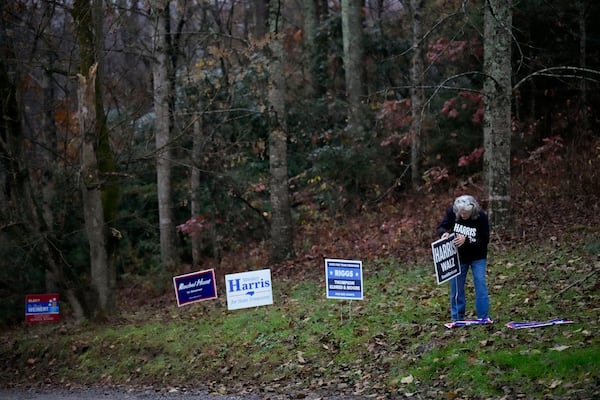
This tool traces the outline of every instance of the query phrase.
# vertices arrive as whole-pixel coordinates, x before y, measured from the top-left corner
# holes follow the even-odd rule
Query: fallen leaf
[[[411,375],[409,375],[407,376],[402,378],[400,381],[402,384],[408,384],[413,383],[414,379],[415,378]]]
[[[549,388],[552,389],[553,389],[561,385],[562,383],[562,381],[560,380],[554,380],[549,384]]]
[[[564,345],[560,345],[552,348],[549,350],[560,351],[558,352],[563,351],[571,347],[572,346]]]
[[[297,353],[297,358],[299,363],[301,364],[305,364],[306,362],[306,361],[303,357],[303,352],[299,351]]]

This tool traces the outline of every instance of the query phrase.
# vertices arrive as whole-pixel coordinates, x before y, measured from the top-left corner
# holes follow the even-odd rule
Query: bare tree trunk
[[[312,98],[320,95],[322,91],[320,87],[319,72],[319,59],[320,53],[316,41],[319,20],[317,0],[306,0],[304,3],[304,48],[303,59],[306,79],[307,83],[306,88],[306,93],[307,97]]]
[[[41,74],[40,83],[42,90],[42,98],[43,110],[45,110],[41,116],[41,144],[52,151],[43,151],[41,154],[44,160],[44,165],[46,169],[42,175],[43,179],[40,186],[42,214],[47,226],[54,227],[54,215],[51,208],[52,202],[56,193],[55,178],[57,140],[57,131],[53,115],[54,109],[53,105],[56,100],[54,88],[55,84],[51,74],[48,70],[44,69]],[[43,61],[45,65],[50,66],[55,65],[55,56],[50,47],[47,41],[39,41],[44,53]],[[50,292],[57,292],[59,283],[54,273],[48,268],[45,273],[46,286],[46,290]],[[45,15],[52,15],[53,11],[51,6],[45,2],[41,2],[40,6]]]
[[[411,128],[411,179],[413,188],[416,189],[420,187],[422,182],[421,171],[421,159],[422,113],[424,100],[423,81],[423,71],[424,71],[421,39],[422,39],[421,13],[423,6],[423,0],[410,0],[410,8],[412,16],[412,46],[413,50],[412,59],[412,63],[410,71],[411,83],[411,111],[412,115]]]
[[[269,160],[271,180],[270,185],[270,200],[272,209],[271,222],[271,262],[277,263],[294,255],[292,222],[289,198],[287,154],[287,133],[285,103],[285,73],[283,65],[283,47],[282,38],[278,24],[281,17],[280,12],[281,0],[271,0],[269,10],[269,23],[271,38],[269,45],[270,52],[269,79],[269,117],[271,130],[269,136]]]
[[[261,39],[269,32],[268,25],[268,4],[264,0],[260,0],[255,2],[249,2],[250,6],[250,10],[252,19],[253,28],[252,30],[256,38]]]
[[[120,236],[114,226],[119,204],[119,185],[114,174],[117,169],[115,158],[111,147],[104,106],[104,49],[104,21],[103,0],[93,0],[94,37],[95,59],[98,66],[96,76],[95,90],[96,124],[98,170],[102,177],[101,195],[104,218],[104,226],[105,248],[107,260],[106,272],[107,289],[106,302],[103,306],[104,313],[111,316],[116,310],[116,301],[115,297],[117,270],[116,266],[118,243]]]
[[[98,309],[96,310],[100,317],[105,317],[110,300],[108,267],[104,231],[104,215],[102,203],[101,182],[96,155],[96,129],[95,84],[97,64],[91,67],[87,76],[79,74],[78,101],[78,116],[83,139],[81,150],[81,185],[86,233],[89,242],[91,271],[91,282],[98,301]]]
[[[200,215],[201,206],[200,201],[200,188],[201,173],[197,163],[200,162],[202,155],[202,115],[199,111],[195,116],[193,123],[193,133],[191,179],[191,216],[195,217]],[[201,247],[200,234],[191,234],[192,250],[192,263],[194,267],[198,266],[200,262]]]
[[[488,208],[491,223],[499,227],[509,228],[511,220],[511,207],[510,184],[511,170],[510,165],[511,133],[511,47],[512,1],[500,0],[486,0],[484,14],[484,92],[485,98],[484,133],[484,168],[489,201]]]
[[[349,103],[347,121],[348,119],[348,130],[355,137],[360,138],[364,135],[366,126],[366,114],[362,102],[364,98],[363,63],[364,48],[363,37],[363,23],[361,15],[363,0],[342,0],[342,27],[344,62],[346,90]]]
[[[585,2],[581,0],[577,0],[576,4],[578,13],[579,37],[580,57],[579,66],[584,69],[587,67],[587,49],[586,45],[587,39],[586,16],[586,6]],[[587,110],[587,79],[580,79],[581,103],[580,108],[582,115],[582,130],[587,133],[589,127],[589,116]]]
[[[103,85],[102,73],[103,53],[103,12],[101,0],[75,0],[73,6],[74,23],[80,46],[80,68],[78,94],[78,113],[80,129],[82,137],[81,160],[81,185],[85,225],[90,251],[90,269],[91,281],[94,297],[89,308],[90,316],[104,318],[113,313],[115,308],[114,294],[116,283],[116,269],[109,259],[109,253],[107,245],[108,229],[106,223],[106,215],[113,219],[117,208],[118,187],[115,182],[107,183],[105,178],[114,170],[114,162],[111,151],[105,121],[102,89]]]
[[[169,64],[167,39],[168,31],[170,1],[161,0],[152,6],[156,19],[156,29],[154,49],[153,80],[154,89],[154,106],[156,117],[155,142],[156,146],[157,188],[159,215],[159,223],[161,258],[163,266],[168,268],[174,265],[176,261],[175,240],[175,229],[172,202],[172,189],[170,135],[171,126],[170,121],[170,106],[169,102],[171,90],[169,75]]]

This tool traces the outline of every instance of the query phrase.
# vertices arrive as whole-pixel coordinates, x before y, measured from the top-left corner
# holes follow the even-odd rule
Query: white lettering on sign
[[[33,313],[46,312],[49,310],[49,307],[45,306],[32,306],[27,308],[28,311]]]
[[[337,269],[335,270],[334,271],[334,276],[339,277],[353,277],[354,275],[353,271],[351,270],[343,270]]]
[[[433,249],[434,260],[436,263],[442,260],[449,258],[455,254],[456,253],[456,249],[453,243],[452,242],[448,242],[440,246]]]
[[[187,284],[181,283],[179,284],[178,289],[179,291],[184,290],[191,289],[211,284],[212,279],[210,279],[206,280],[202,278],[203,279],[198,279],[197,281],[188,283]]]
[[[455,260],[454,258],[450,258],[450,259],[443,261],[440,263],[440,267],[443,273],[455,267]]]

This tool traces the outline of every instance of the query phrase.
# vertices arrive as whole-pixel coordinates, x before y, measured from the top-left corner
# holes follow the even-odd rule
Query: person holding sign
[[[451,316],[452,321],[464,320],[466,307],[465,282],[469,266],[472,272],[475,290],[475,305],[478,319],[489,319],[489,300],[486,280],[487,252],[489,240],[489,223],[487,215],[482,209],[474,197],[470,195],[463,195],[456,198],[452,207],[448,208],[442,221],[437,228],[437,233],[444,239],[452,233],[456,235],[453,243],[457,246],[461,269],[461,273],[450,281],[450,294]]]

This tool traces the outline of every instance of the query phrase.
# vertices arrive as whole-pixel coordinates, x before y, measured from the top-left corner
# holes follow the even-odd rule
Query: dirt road
[[[189,391],[185,392],[171,391],[162,392],[153,390],[121,390],[120,389],[78,389],[74,390],[56,389],[0,389],[0,400],[268,400],[302,399],[307,400],[366,400],[366,397],[354,397],[308,393],[296,393],[285,395],[272,393],[252,394],[248,393],[240,394],[213,394],[201,391]]]

